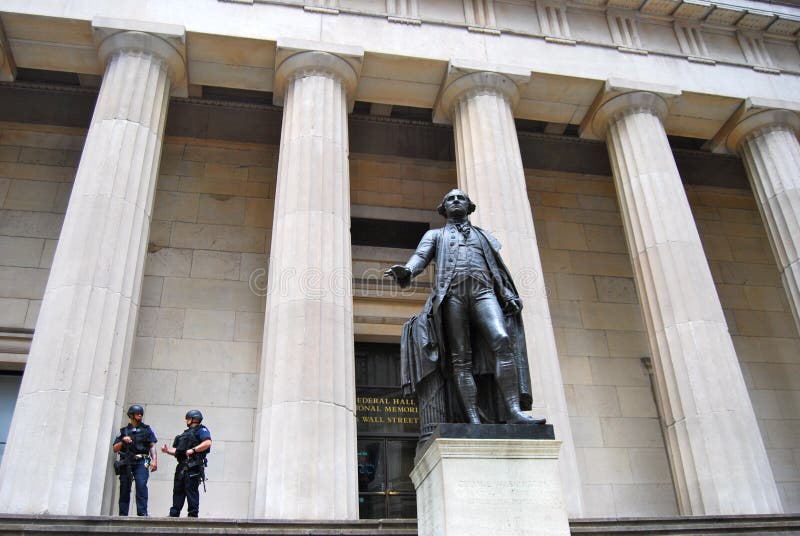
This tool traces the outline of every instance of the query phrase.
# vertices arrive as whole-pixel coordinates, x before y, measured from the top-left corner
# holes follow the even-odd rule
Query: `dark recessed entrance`
[[[359,508],[361,519],[400,518],[416,518],[416,501],[414,488],[410,478],[419,430],[418,413],[415,398],[402,396],[400,385],[400,345],[367,343],[355,343],[356,371],[358,447]]]

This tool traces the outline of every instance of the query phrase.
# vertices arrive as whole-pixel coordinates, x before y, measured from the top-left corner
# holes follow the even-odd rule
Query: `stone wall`
[[[252,144],[168,138],[163,154],[135,346],[125,400],[145,404],[148,419],[164,443],[183,429],[183,413],[194,406],[202,409],[215,440],[208,473],[208,493],[201,497],[202,516],[246,517],[248,509],[258,370],[278,148]],[[529,171],[528,184],[582,477],[586,516],[668,515],[677,513],[673,485],[647,368],[642,360],[649,352],[611,178]],[[748,191],[691,186],[688,192],[787,511],[800,509],[800,345],[752,195]],[[0,123],[0,328],[33,328],[84,137],[83,130]],[[433,208],[456,182],[454,163],[351,154],[351,193],[353,216],[441,223]],[[356,285],[356,338],[399,342],[399,322],[421,306],[420,296],[382,296],[366,293]],[[354,277],[409,257],[411,250],[354,246]],[[170,500],[173,459],[162,455],[162,465],[151,481],[151,515],[165,515]]]
[[[80,129],[53,128],[7,123],[0,123],[0,214],[0,326],[7,328],[34,328],[74,177],[85,137],[85,131]]]
[[[254,410],[257,400],[258,372],[264,317],[266,275],[278,149],[266,146],[169,138],[165,144],[154,209],[142,299],[126,400],[145,404],[150,422],[166,443],[185,428],[183,418],[187,409],[201,409],[214,441],[207,471],[208,491],[200,500],[203,517],[244,517],[248,515],[254,431]],[[162,470],[153,475],[151,497],[151,515],[164,515],[171,500],[173,458],[162,456]]]

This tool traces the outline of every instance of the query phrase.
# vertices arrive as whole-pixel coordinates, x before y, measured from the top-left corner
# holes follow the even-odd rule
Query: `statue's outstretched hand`
[[[394,265],[385,271],[383,275],[394,278],[398,285],[402,288],[410,286],[411,282],[411,276],[412,274],[410,269],[403,265]]]
[[[522,309],[522,304],[521,300],[517,299],[511,299],[504,303],[503,309],[504,315],[513,315],[519,313]]]

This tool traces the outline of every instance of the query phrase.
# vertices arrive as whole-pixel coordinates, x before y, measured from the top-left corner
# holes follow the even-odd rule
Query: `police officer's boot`
[[[495,379],[506,403],[508,414],[507,424],[535,424],[540,425],[545,423],[547,419],[539,418],[534,418],[522,412],[520,405],[518,374],[513,356],[510,354],[498,354],[496,361]]]
[[[472,357],[471,352],[467,351],[462,354],[452,353],[451,358],[455,380],[457,390],[465,412],[465,416],[468,422],[472,424],[482,424],[478,415],[477,400],[477,387],[472,372]]]

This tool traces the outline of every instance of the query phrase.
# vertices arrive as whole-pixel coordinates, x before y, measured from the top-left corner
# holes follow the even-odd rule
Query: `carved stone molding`
[[[331,14],[335,15],[339,13],[338,4],[338,0],[312,0],[302,7],[306,11],[327,14]]]
[[[419,17],[419,0],[386,0],[386,9],[389,22],[417,25],[421,24],[421,20]]]
[[[800,117],[796,112],[785,109],[769,109],[755,113],[740,121],[727,137],[727,146],[729,150],[738,152],[742,142],[749,138],[770,130],[781,129],[792,131],[796,134],[800,133]]]
[[[688,60],[700,63],[715,64],[716,62],[710,56],[705,40],[701,25],[697,23],[693,23],[676,21],[673,26],[676,37],[683,53],[687,55]]]
[[[628,113],[645,110],[663,120],[667,115],[670,102],[680,97],[680,91],[677,87],[642,83],[634,81],[615,79],[609,79],[602,90],[598,95],[587,113],[580,127],[581,138],[604,140],[608,126],[610,121]]]
[[[637,19],[630,12],[612,11],[607,12],[607,20],[612,39],[618,50],[625,52],[641,54],[648,54],[644,48],[639,33]]]
[[[23,370],[30,348],[33,335],[32,330],[7,328],[0,327],[0,359],[0,370]]]
[[[564,4],[552,2],[537,2],[536,7],[541,31],[545,36],[545,41],[563,44],[573,45],[577,43],[572,37],[567,16],[567,8]]]
[[[434,14],[436,9],[425,4],[427,18],[423,19],[420,13],[421,0],[388,0],[366,4],[342,3],[338,0],[307,0],[304,5],[295,0],[218,0],[228,2],[284,5],[321,13],[345,13],[384,18],[390,22],[417,25],[425,23],[461,26],[472,32],[496,35],[508,30],[517,35],[544,37],[547,42],[571,45],[586,43],[596,46],[617,48],[620,52],[638,54],[664,54],[664,49],[640,33],[639,25],[662,24],[667,21],[675,24],[675,44],[689,61],[712,65],[720,62],[747,65],[760,72],[775,73],[781,69],[795,71],[786,61],[775,63],[763,41],[765,37],[800,43],[800,19],[785,11],[773,13],[756,11],[726,4],[694,0],[575,0],[568,2],[553,0],[530,1],[538,20],[538,29],[531,28],[522,30],[504,22],[503,11],[498,11],[493,0],[461,0],[462,17],[452,11],[443,17]],[[584,20],[586,15],[594,17],[599,13],[604,13],[612,42],[598,40],[595,33],[587,31],[585,24],[574,21],[570,29],[569,17],[578,17]],[[701,32],[707,28],[739,40],[743,59],[735,58],[739,52],[719,51],[720,40],[704,42]],[[724,47],[736,46],[726,38]]]
[[[774,74],[780,73],[780,70],[776,67],[764,42],[763,36],[760,32],[750,31],[738,31],[736,35],[740,46],[747,62],[752,65],[755,70],[762,72]]]
[[[419,478],[423,478],[433,470],[437,463],[433,461],[445,458],[464,459],[472,459],[484,457],[495,459],[557,459],[562,445],[562,441],[552,440],[515,440],[511,439],[499,440],[482,439],[478,441],[465,439],[440,438],[433,442],[419,461],[417,472]]]
[[[283,105],[288,82],[293,79],[314,74],[323,74],[340,80],[347,94],[348,110],[352,110],[354,102],[355,92],[363,63],[364,50],[360,47],[356,47],[290,39],[279,39],[277,45],[275,67],[275,77],[273,87],[273,103],[279,106]]]
[[[497,27],[495,12],[494,0],[463,0],[465,19],[468,29],[475,32],[495,34],[499,35],[500,31],[496,29]]]
[[[94,37],[100,62],[105,65],[111,57],[122,51],[135,51],[154,55],[163,60],[168,69],[171,86],[171,96],[188,97],[188,82],[186,62],[185,30],[183,26],[157,23],[95,17],[92,22]]]
[[[512,109],[516,106],[520,97],[520,88],[527,84],[531,76],[529,71],[503,66],[478,65],[473,63],[455,60],[450,63],[445,81],[441,89],[434,108],[433,122],[448,124],[452,121],[453,105],[467,93],[489,93],[501,95],[508,99]]]
[[[717,153],[738,153],[743,141],[759,132],[770,129],[783,128],[792,130],[796,133],[800,133],[800,102],[754,98],[750,98],[745,100],[732,116],[727,121],[711,141],[706,144],[707,149]]]

